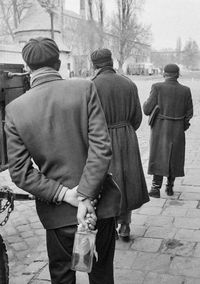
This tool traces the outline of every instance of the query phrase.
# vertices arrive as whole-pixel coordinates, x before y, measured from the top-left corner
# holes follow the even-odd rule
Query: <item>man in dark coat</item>
[[[31,89],[26,93],[9,104],[6,110],[6,122],[7,144],[10,174],[13,181],[17,186],[36,196],[36,208],[40,219],[46,231],[50,273],[53,284],[75,284],[75,271],[71,270],[71,260],[74,238],[77,227],[77,222],[92,229],[96,226],[98,230],[96,241],[96,247],[98,254],[98,262],[94,261],[92,272],[89,275],[90,283],[108,284],[113,283],[113,261],[115,245],[115,216],[119,213],[112,209],[112,204],[102,205],[97,222],[92,200],[97,199],[102,188],[102,183],[108,170],[111,157],[111,144],[106,122],[94,84],[88,80],[63,80],[58,72],[60,65],[59,50],[56,44],[52,39],[44,38],[36,38],[29,41],[22,50],[22,56],[32,72],[31,79]],[[39,169],[33,166],[33,160]]]
[[[164,69],[164,75],[165,81],[159,83],[153,84],[150,95],[146,102],[144,103],[143,108],[145,114],[150,115],[157,104],[159,107],[159,112],[155,119],[154,123],[151,129],[150,146],[150,153],[148,170],[148,174],[153,175],[152,187],[149,193],[150,196],[160,198],[160,190],[163,180],[163,176],[167,177],[166,193],[170,196],[174,194],[173,189],[175,177],[179,177],[184,176],[185,146],[185,131],[189,128],[190,124],[189,122],[193,115],[193,106],[190,88],[184,86],[177,81],[179,74],[179,67],[175,64],[167,64]]]
[[[129,240],[130,233],[131,211],[138,208],[149,201],[148,193],[140,156],[139,147],[136,132],[141,123],[142,117],[142,113],[136,85],[128,78],[117,73],[113,68],[113,63],[111,51],[107,49],[98,49],[91,54],[91,58],[94,68],[96,71],[96,75],[93,79],[104,111],[109,131],[111,137],[113,154],[110,167],[110,170],[119,186],[122,194],[120,215],[117,222],[121,225],[119,229],[119,234],[124,241]]]

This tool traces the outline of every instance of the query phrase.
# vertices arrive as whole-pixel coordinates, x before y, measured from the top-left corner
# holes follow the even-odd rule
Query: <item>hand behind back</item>
[[[97,199],[96,199],[92,201],[89,199],[88,198],[82,201],[78,201],[78,195],[77,191],[78,185],[71,189],[68,189],[64,197],[63,201],[66,202],[75,207],[78,207],[77,218],[79,224],[81,224],[86,228],[93,230],[95,229],[97,219],[95,211],[95,206],[97,203]]]

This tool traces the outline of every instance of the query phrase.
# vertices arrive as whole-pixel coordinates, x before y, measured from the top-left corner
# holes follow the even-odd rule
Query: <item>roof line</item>
[[[23,30],[15,31],[14,33],[16,34],[22,32],[26,32],[39,31],[51,31],[51,29],[32,29],[28,30]],[[61,32],[60,30],[55,30],[54,28],[54,32],[62,33]]]
[[[8,50],[0,47],[0,53],[2,51],[6,51],[8,53],[16,53],[21,54],[21,51]]]

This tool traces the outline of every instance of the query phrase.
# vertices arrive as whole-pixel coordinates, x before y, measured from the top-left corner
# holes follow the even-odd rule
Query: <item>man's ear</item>
[[[61,64],[61,62],[59,58],[54,65],[54,69],[57,71],[59,71]]]
[[[26,72],[32,73],[32,71],[30,67],[26,64],[24,69],[25,69]]]
[[[98,69],[96,65],[92,63],[92,66],[94,70],[97,70]]]

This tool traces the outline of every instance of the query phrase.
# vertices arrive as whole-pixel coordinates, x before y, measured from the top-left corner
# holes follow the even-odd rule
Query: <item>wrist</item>
[[[67,192],[69,189],[68,187],[64,186],[63,187],[61,190],[57,199],[57,202],[61,202],[65,200],[65,196]]]
[[[79,202],[82,202],[86,200],[87,198],[88,200],[88,197],[82,196],[78,196],[77,198]]]
[[[71,190],[70,191],[68,187],[67,190],[66,189],[65,193],[63,197],[63,200],[61,201],[67,202],[67,204],[70,198]]]

